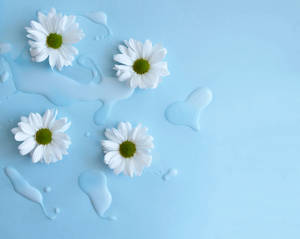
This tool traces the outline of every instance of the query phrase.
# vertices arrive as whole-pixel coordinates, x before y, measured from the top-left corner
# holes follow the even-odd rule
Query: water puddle
[[[45,207],[43,203],[43,197],[40,191],[34,187],[30,185],[16,169],[11,167],[7,167],[3,169],[5,173],[9,179],[16,193],[17,193],[31,201],[36,203],[39,204],[47,218],[53,220],[57,216],[50,216]]]
[[[210,89],[206,88],[198,88],[189,95],[185,101],[180,101],[173,103],[166,108],[165,115],[166,119],[171,123],[177,125],[184,125],[198,131],[200,130],[200,116],[202,112],[210,103],[212,101],[213,95]]]
[[[116,220],[116,217],[111,217],[105,216],[105,212],[109,209],[112,201],[112,197],[107,185],[107,179],[105,175],[100,171],[94,170],[90,170],[92,171],[87,171],[82,173],[79,177],[78,182],[81,189],[88,196],[93,207],[98,216],[99,216],[106,219],[112,220]]]

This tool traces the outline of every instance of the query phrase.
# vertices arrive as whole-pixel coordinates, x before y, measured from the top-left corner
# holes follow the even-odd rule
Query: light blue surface
[[[140,40],[150,39],[155,43],[162,43],[168,50],[167,59],[171,75],[165,79],[156,90],[136,91],[131,98],[116,104],[105,126],[96,126],[93,121],[93,113],[100,107],[100,102],[85,102],[59,108],[59,116],[67,116],[73,123],[69,131],[72,141],[69,155],[55,165],[31,164],[30,159],[19,155],[10,129],[15,126],[21,115],[27,115],[31,112],[42,112],[55,106],[42,96],[20,93],[10,96],[0,104],[0,166],[12,165],[29,181],[40,190],[50,184],[53,192],[44,195],[45,204],[61,208],[61,212],[54,221],[47,220],[36,205],[15,193],[4,173],[0,173],[0,226],[1,238],[12,239],[26,238],[37,239],[69,238],[76,239],[88,238],[175,239],[232,239],[299,238],[300,192],[299,184],[300,152],[300,4],[299,0],[205,1],[164,1],[158,0],[148,1],[68,0],[30,0],[26,1],[2,0],[0,4],[0,40],[13,44],[15,57],[26,44],[24,27],[36,16],[36,10],[56,7],[59,11],[87,13],[96,10],[102,10],[108,14],[108,24],[114,33],[113,37],[96,41],[95,36],[107,33],[105,28],[85,25],[86,39],[76,45],[81,53],[89,55],[101,66],[105,75],[112,76],[112,54],[117,53],[117,44],[131,37]],[[115,126],[121,120],[141,123],[149,128],[155,140],[152,166],[141,176],[133,179],[123,176],[116,176],[103,165],[103,155],[100,145],[104,128]],[[214,95],[214,99],[201,118],[201,132],[195,132],[188,128],[169,124],[164,117],[164,111],[170,103],[184,99],[190,92],[201,86],[209,87]],[[119,218],[114,222],[99,219],[91,206],[88,197],[78,188],[77,177],[88,169],[104,169],[112,196],[111,213]],[[176,167],[180,173],[172,180],[165,182],[155,172],[167,170]],[[85,137],[86,131],[91,133],[89,137]]]

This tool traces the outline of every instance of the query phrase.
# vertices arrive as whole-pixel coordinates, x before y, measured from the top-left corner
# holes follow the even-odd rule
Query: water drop
[[[45,187],[43,188],[45,189],[43,189],[45,193],[48,193],[52,191],[52,188],[49,186]]]
[[[177,176],[178,174],[178,170],[173,168],[169,169],[164,175],[163,173],[162,179],[165,181],[167,181]]]

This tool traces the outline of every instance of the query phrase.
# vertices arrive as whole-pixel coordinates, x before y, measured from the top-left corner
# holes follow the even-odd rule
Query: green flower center
[[[136,152],[136,146],[133,142],[129,141],[124,141],[121,145],[120,143],[119,151],[121,155],[125,158],[129,158],[133,157]]]
[[[47,128],[43,128],[39,130],[36,133],[35,138],[37,143],[42,145],[46,145],[52,142],[52,132]]]
[[[63,42],[63,40],[62,35],[55,33],[50,33],[47,37],[47,43],[48,47],[50,47],[56,49],[60,48]]]
[[[141,58],[135,61],[133,65],[133,69],[137,74],[141,74],[141,75],[146,73],[148,72],[150,68],[150,64],[148,60]]]

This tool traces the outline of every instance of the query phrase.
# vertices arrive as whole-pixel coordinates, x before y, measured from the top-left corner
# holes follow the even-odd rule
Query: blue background
[[[117,45],[123,40],[132,37],[139,40],[151,39],[155,43],[162,43],[168,50],[167,59],[171,75],[165,78],[156,90],[141,91],[137,90],[131,98],[116,105],[106,125],[102,127],[94,124],[92,120],[93,114],[99,106],[99,102],[78,103],[68,107],[59,108],[60,116],[68,116],[73,124],[69,132],[73,142],[68,155],[61,162],[47,166],[43,164],[31,164],[29,158],[20,156],[10,131],[17,123],[21,115],[26,115],[30,112],[42,112],[55,106],[42,97],[30,94],[17,93],[0,104],[0,166],[13,165],[34,185],[41,189],[48,185],[53,188],[52,192],[45,195],[46,208],[61,207],[61,213],[54,222],[47,220],[38,205],[26,200],[15,193],[4,173],[0,173],[0,234],[4,239],[32,238],[57,239],[66,238],[79,239],[83,238],[180,239],[184,238],[195,239],[265,239],[300,238],[300,190],[299,186],[300,152],[300,66],[300,2],[296,0],[207,1],[193,0],[184,1],[158,0],[145,1],[131,0],[94,0],[47,0],[43,1],[37,0],[0,0],[0,41],[12,43],[16,53],[26,45],[24,26],[29,25],[29,21],[36,18],[36,10],[56,7],[58,11],[76,14],[99,10],[107,12],[109,25],[114,33],[113,37],[97,41],[93,40],[97,31],[104,32],[102,27],[85,29],[88,38],[76,45],[80,52],[92,56],[108,76],[112,74],[112,55],[117,52]],[[116,176],[104,166],[100,141],[105,127],[111,127],[124,120],[148,126],[155,139],[152,167],[146,170],[142,176],[133,179],[123,176]],[[201,117],[202,130],[197,133],[186,127],[170,125],[164,118],[164,110],[172,102],[184,99],[193,89],[206,85],[214,92],[214,100]],[[110,222],[98,218],[85,194],[78,187],[77,178],[83,170],[102,168],[108,177],[108,183],[114,200],[108,214],[118,216],[118,221]],[[177,168],[180,174],[171,181],[165,182],[156,174],[171,167]],[[84,137],[85,132],[91,132],[91,137]]]

